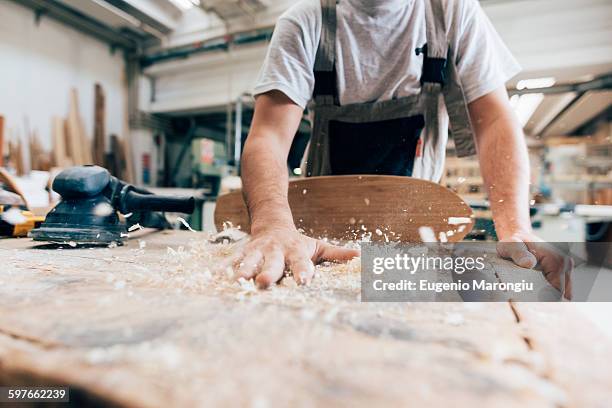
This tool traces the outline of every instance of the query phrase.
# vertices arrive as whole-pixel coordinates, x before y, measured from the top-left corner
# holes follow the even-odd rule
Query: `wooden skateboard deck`
[[[288,198],[296,227],[303,230],[306,235],[317,238],[327,237],[331,239],[346,240],[360,239],[371,234],[372,241],[407,242],[431,241],[431,237],[441,241],[456,242],[462,240],[471,230],[474,223],[472,210],[458,195],[436,183],[407,177],[365,175],[361,176],[330,176],[299,179],[289,182]],[[239,227],[246,232],[250,232],[250,221],[241,191],[236,191],[218,197],[215,213],[215,226],[222,231],[224,223],[229,222],[235,227]]]

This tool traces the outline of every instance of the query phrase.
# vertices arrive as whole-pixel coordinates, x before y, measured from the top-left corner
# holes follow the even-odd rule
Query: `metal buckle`
[[[428,52],[427,43],[424,46],[415,50],[417,56],[423,53],[424,57],[422,75],[420,80],[421,84],[428,83],[440,83],[443,87],[446,83],[446,77],[447,59],[439,58],[432,58],[428,57]]]

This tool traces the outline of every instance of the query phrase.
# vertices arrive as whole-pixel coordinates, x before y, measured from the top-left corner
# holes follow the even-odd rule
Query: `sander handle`
[[[150,194],[143,194],[133,191],[127,191],[124,196],[122,208],[122,213],[145,211],[176,212],[190,214],[194,212],[195,208],[195,199],[192,197],[173,197],[161,196]]]

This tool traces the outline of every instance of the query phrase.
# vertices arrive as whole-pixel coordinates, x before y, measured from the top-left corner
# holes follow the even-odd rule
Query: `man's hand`
[[[498,253],[502,258],[511,260],[517,265],[524,268],[531,269],[535,268],[541,271],[548,282],[554,287],[561,292],[566,299],[571,300],[572,296],[571,285],[571,273],[574,267],[573,260],[568,256],[562,253],[552,245],[548,244],[532,233],[516,233],[502,239],[498,244],[497,249]]]
[[[254,279],[258,288],[264,289],[277,282],[284,276],[285,270],[289,270],[298,284],[305,285],[310,283],[314,275],[314,265],[324,261],[332,261],[339,262],[348,261],[360,255],[358,250],[336,247],[325,242],[304,236],[296,230],[291,228],[278,227],[259,231],[244,248],[237,260],[237,278]]]
[[[510,105],[505,87],[502,87],[470,103],[469,107],[471,120],[475,133],[476,142],[481,171],[490,201],[497,233],[501,241],[498,246],[498,253],[504,258],[511,259],[519,266],[526,268],[533,268],[537,265],[549,282],[556,288],[564,292],[566,299],[571,297],[570,273],[572,268],[571,259],[544,242],[532,233],[529,212],[529,188],[530,174],[528,153],[522,127]]]

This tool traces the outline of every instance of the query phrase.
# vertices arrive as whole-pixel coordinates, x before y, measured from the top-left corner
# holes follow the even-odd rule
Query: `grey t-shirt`
[[[420,79],[422,68],[422,57],[416,56],[415,49],[426,44],[425,0],[341,0],[337,7],[336,63],[340,104],[382,101],[420,93]],[[469,102],[481,97],[502,86],[520,71],[520,67],[499,36],[476,0],[443,0],[446,15],[447,37],[453,49],[457,50],[457,66],[461,82]],[[320,37],[322,22],[320,0],[303,0],[290,8],[279,18],[254,91],[255,96],[275,89],[283,92],[298,105],[304,108],[312,96],[314,85],[314,63]]]

